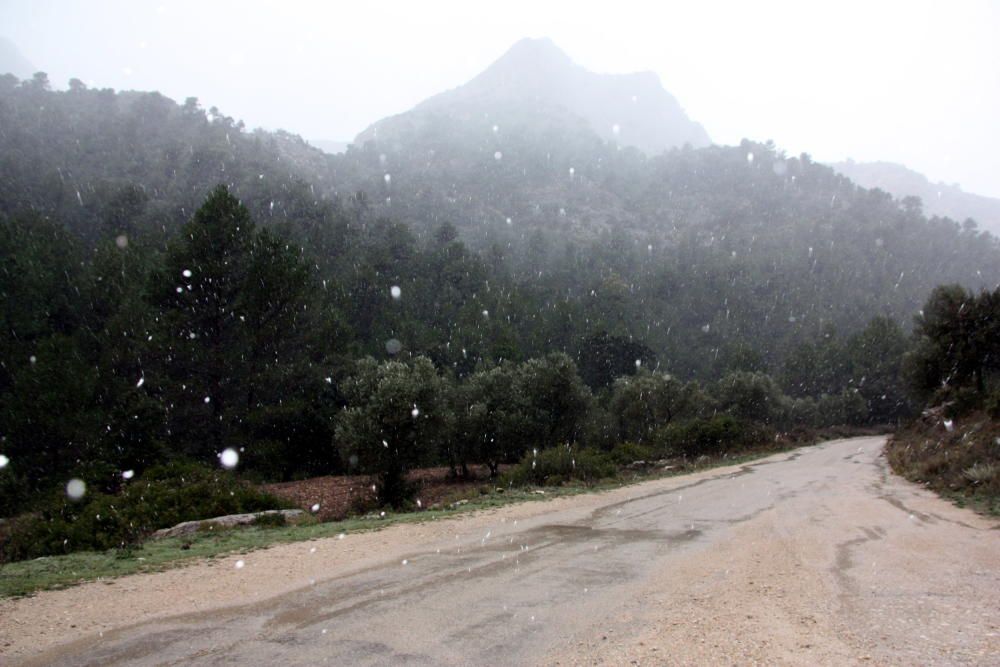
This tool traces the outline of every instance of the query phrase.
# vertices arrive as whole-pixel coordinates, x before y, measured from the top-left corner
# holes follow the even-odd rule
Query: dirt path
[[[997,525],[888,474],[880,454],[883,438],[862,438],[829,443],[737,467],[651,482],[611,492],[516,506],[428,524],[395,526],[380,532],[275,547],[243,556],[244,568],[235,568],[236,557],[158,574],[140,575],[0,603],[0,663],[87,665],[138,664],[738,664],[1000,664],[1000,532]]]

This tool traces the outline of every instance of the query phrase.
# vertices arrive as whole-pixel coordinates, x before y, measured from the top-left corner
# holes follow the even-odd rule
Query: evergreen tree
[[[257,232],[247,209],[221,185],[208,198],[165,253],[164,269],[155,275],[151,295],[159,314],[157,374],[150,378],[167,405],[171,435],[189,455],[206,460],[228,447],[244,448],[249,441],[246,420],[252,412],[280,404],[293,376],[289,371],[301,359],[303,338],[309,321],[307,308],[310,273],[298,251],[266,231]]]

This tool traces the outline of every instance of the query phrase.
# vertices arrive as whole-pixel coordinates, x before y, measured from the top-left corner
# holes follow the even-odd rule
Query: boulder
[[[306,514],[303,510],[297,509],[290,510],[271,510],[253,513],[229,515],[200,520],[183,522],[172,527],[159,530],[153,533],[151,537],[155,539],[184,536],[203,531],[232,528],[238,526],[251,525],[261,517],[277,515],[283,516],[286,521],[293,522]]]

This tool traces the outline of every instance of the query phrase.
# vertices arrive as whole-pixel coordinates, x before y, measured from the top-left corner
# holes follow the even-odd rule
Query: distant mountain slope
[[[357,144],[367,140],[398,141],[404,129],[427,124],[430,116],[441,115],[461,121],[475,120],[502,127],[531,117],[556,119],[572,124],[571,116],[580,119],[601,138],[653,154],[688,144],[695,148],[709,145],[711,141],[701,125],[689,119],[675,98],[663,88],[657,76],[649,72],[619,75],[593,73],[576,64],[548,39],[525,39],[518,42],[498,60],[468,83],[430,98],[408,112],[379,121],[359,135]]]
[[[14,43],[0,35],[0,74],[8,73],[12,74],[20,79],[29,79],[37,70],[35,66],[23,56]]]
[[[492,119],[444,114],[410,115],[396,142],[381,138],[330,156],[287,133],[254,131],[215,110],[206,113],[192,100],[180,105],[158,94],[86,89],[48,90],[43,79],[16,84],[0,76],[0,217],[39,216],[58,221],[91,244],[123,234],[156,247],[167,243],[215,184],[226,183],[262,226],[277,227],[309,252],[371,351],[399,333],[388,310],[377,336],[370,315],[373,305],[387,302],[386,285],[400,285],[406,294],[420,294],[438,314],[410,337],[463,350],[462,341],[449,339],[453,299],[440,291],[448,280],[461,285],[477,277],[470,301],[456,302],[477,332],[503,326],[519,350],[573,349],[581,332],[603,330],[640,339],[679,375],[705,377],[747,343],[769,364],[777,364],[797,343],[836,331],[856,332],[875,314],[909,321],[935,285],[956,282],[974,288],[1000,283],[1000,242],[945,219],[932,219],[878,191],[866,190],[806,156],[790,157],[768,144],[675,149],[653,156],[603,140],[583,119],[563,111],[507,108],[508,120],[494,132]],[[401,268],[417,247],[447,254],[455,238],[477,251],[477,266],[455,265],[426,284],[424,272]],[[475,299],[511,299],[505,312]],[[357,257],[370,245],[368,268]]]
[[[337,154],[345,152],[350,144],[349,142],[333,140],[315,139],[311,139],[306,142],[312,146],[319,149],[324,152],[330,154]]]
[[[55,219],[83,237],[93,239],[120,225],[121,208],[141,210],[143,221],[128,225],[170,232],[185,221],[216,184],[226,184],[241,197],[259,219],[280,223],[303,216],[300,202],[317,200],[307,176],[322,178],[332,158],[293,135],[283,132],[246,131],[242,123],[218,113],[205,113],[193,99],[182,106],[157,93],[119,92],[78,87],[59,92],[50,90],[43,81],[30,80],[14,85],[0,77],[0,208],[0,215],[30,212]]]
[[[1000,237],[1000,200],[963,191],[959,186],[931,182],[926,176],[898,164],[886,162],[859,163],[850,161],[831,164],[833,168],[864,187],[881,189],[900,199],[907,196],[916,196],[922,200],[924,213],[948,218],[960,222],[970,218],[977,222],[980,228]]]

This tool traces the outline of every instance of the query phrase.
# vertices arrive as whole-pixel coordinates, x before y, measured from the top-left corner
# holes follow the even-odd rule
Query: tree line
[[[404,497],[406,471],[417,465],[449,465],[456,475],[467,474],[469,463],[485,463],[495,476],[500,464],[518,462],[527,452],[566,444],[609,449],[620,441],[649,442],[666,426],[725,413],[743,421],[780,427],[885,421],[900,415],[902,400],[889,372],[880,366],[899,343],[900,331],[891,321],[877,319],[836,353],[827,341],[824,355],[804,353],[827,384],[813,388],[794,385],[799,397],[786,396],[778,382],[762,371],[732,370],[713,382],[684,381],[658,368],[653,353],[638,342],[601,333],[583,337],[578,360],[561,351],[519,361],[516,351],[504,358],[504,347],[482,348],[492,335],[492,314],[486,309],[467,315],[473,322],[457,330],[454,355],[434,358],[409,349],[406,325],[384,329],[378,356],[366,355],[364,346],[345,344],[340,312],[302,251],[253,221],[248,210],[222,185],[211,194],[161,255],[119,237],[100,246],[89,261],[62,228],[39,218],[7,220],[0,226],[5,300],[2,387],[8,511],[74,474],[113,491],[125,470],[139,470],[178,458],[214,463],[227,448],[237,452],[243,469],[265,480],[335,472],[378,473],[385,498]],[[392,273],[367,287],[367,298],[401,311],[410,297]],[[452,258],[469,259],[459,241],[438,237],[426,260],[433,265],[444,242]],[[843,376],[872,377],[855,387],[839,384]],[[837,368],[820,373],[828,356]],[[344,307],[357,304],[349,291]]]

